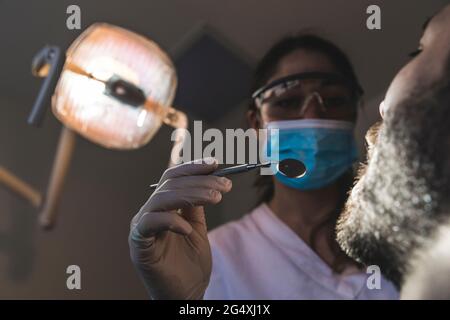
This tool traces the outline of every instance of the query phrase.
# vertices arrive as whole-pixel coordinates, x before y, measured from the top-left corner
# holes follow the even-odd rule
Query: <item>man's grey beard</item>
[[[420,99],[413,97],[387,113],[383,124],[378,133],[377,142],[369,153],[368,165],[360,169],[360,179],[352,190],[344,210],[337,223],[337,239],[341,247],[349,256],[366,265],[379,265],[383,274],[400,287],[404,275],[408,270],[408,260],[412,252],[423,245],[442,220],[450,214],[442,209],[449,197],[449,173],[450,105],[449,90],[447,89]]]

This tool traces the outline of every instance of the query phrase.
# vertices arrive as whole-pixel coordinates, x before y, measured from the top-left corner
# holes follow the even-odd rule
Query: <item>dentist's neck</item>
[[[274,179],[274,195],[271,201],[269,202],[269,206],[275,214],[292,228],[299,228],[304,229],[313,228],[327,219],[334,210],[338,204],[340,194],[338,184],[334,183],[324,188],[308,191],[304,191],[288,187]]]
[[[314,248],[317,254],[326,262],[331,265],[336,257],[336,250],[330,247],[330,239],[334,239],[336,220],[330,216],[334,214],[339,202],[340,193],[338,183],[333,184],[321,189],[308,191],[303,191],[287,187],[274,179],[274,195],[272,199],[268,204],[271,209],[278,218],[291,228],[305,243]],[[311,235],[319,225],[323,225],[315,236],[314,246],[311,242]],[[324,224],[327,219],[330,223]]]

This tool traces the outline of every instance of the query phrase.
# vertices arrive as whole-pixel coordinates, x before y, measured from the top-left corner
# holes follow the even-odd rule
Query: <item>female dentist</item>
[[[380,289],[370,289],[367,285],[368,275],[363,267],[350,259],[341,251],[335,239],[335,224],[353,182],[353,164],[357,159],[353,130],[357,114],[357,107],[362,91],[348,58],[337,46],[315,35],[298,35],[283,39],[272,47],[257,67],[252,102],[247,113],[249,124],[255,129],[267,127],[279,129],[279,146],[268,138],[267,145],[279,148],[279,160],[290,158],[301,160],[308,167],[305,176],[300,179],[288,178],[277,172],[272,176],[261,176],[258,182],[263,191],[263,196],[258,206],[240,219],[219,227],[208,234],[205,219],[204,205],[220,203],[223,194],[231,190],[232,186],[230,179],[210,175],[217,167],[216,161],[191,162],[167,169],[162,176],[156,190],[132,220],[129,241],[131,258],[151,297],[155,299],[395,299],[399,296],[393,285],[382,277]]]

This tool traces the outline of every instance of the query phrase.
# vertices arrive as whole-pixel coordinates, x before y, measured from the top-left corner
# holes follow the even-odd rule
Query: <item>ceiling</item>
[[[82,29],[97,21],[104,21],[122,26],[152,38],[175,58],[188,45],[193,33],[205,24],[233,48],[233,53],[251,66],[259,59],[272,43],[284,35],[306,27],[335,41],[349,54],[367,94],[366,100],[379,99],[398,68],[406,61],[408,52],[414,49],[420,36],[422,22],[448,1],[440,0],[414,1],[414,9],[409,0],[383,1],[349,0],[238,0],[216,1],[208,0],[129,0],[125,1],[113,0],[79,1],[53,0],[28,1],[22,0],[0,0],[0,20],[1,58],[0,96],[19,101],[24,108],[29,108],[40,85],[39,81],[30,75],[30,62],[34,53],[46,43],[58,44],[66,48],[81,31],[66,29],[66,8],[71,4],[80,5]],[[381,8],[382,30],[369,30],[365,27],[366,9],[369,4],[378,4]]]

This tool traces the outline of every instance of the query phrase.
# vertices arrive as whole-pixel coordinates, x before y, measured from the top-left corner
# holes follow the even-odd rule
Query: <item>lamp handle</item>
[[[42,124],[47,108],[50,103],[50,98],[54,91],[58,79],[63,67],[63,62],[61,50],[56,46],[46,46],[38,52],[34,57],[32,63],[32,74],[38,77],[44,77],[45,79],[40,89],[28,119],[27,123],[38,127]]]
[[[51,229],[55,223],[57,215],[57,209],[63,188],[75,147],[76,139],[76,133],[68,128],[64,126],[61,131],[57,149],[53,164],[49,182],[42,209],[39,216],[39,221],[41,226],[46,229]]]
[[[176,135],[171,139],[175,141],[174,142],[171,152],[170,160],[168,166],[170,167],[181,162],[180,155],[186,136],[188,125],[188,119],[187,115],[183,112],[171,107],[165,107],[157,103],[150,99],[147,99],[145,103],[145,108],[150,111],[160,116],[165,124],[171,126],[176,129],[174,133]]]
[[[174,141],[168,166],[171,167],[177,164],[181,163],[180,152],[182,150],[186,136],[188,125],[188,118],[186,114],[176,109],[170,107],[167,112],[165,118],[162,119],[164,123],[173,127],[176,129],[174,133],[175,135],[173,138]]]

